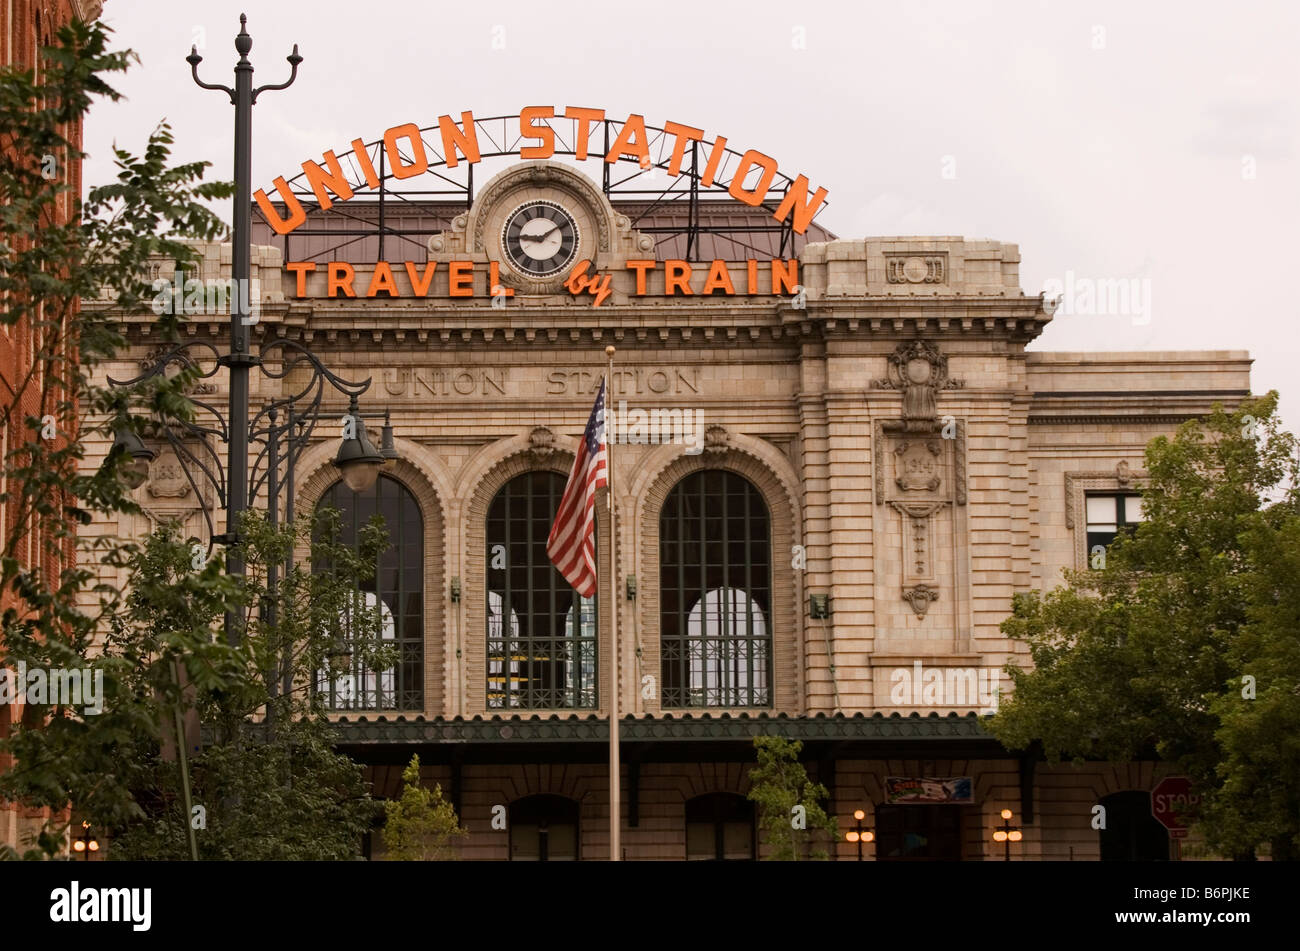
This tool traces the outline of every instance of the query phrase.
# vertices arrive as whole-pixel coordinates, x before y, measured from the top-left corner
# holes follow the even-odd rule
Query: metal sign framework
[[[717,235],[750,252],[761,255],[766,251],[750,245],[745,235],[759,233],[779,235],[778,257],[794,254],[795,240],[791,215],[782,223],[771,217],[792,185],[792,178],[777,170],[766,200],[756,207],[766,210],[768,222],[718,223],[701,216],[702,204],[707,212],[711,196],[727,196],[729,208],[735,209],[728,190],[743,154],[725,146],[710,185],[702,184],[701,145],[707,155],[713,143],[691,141],[683,157],[680,173],[662,187],[652,185],[659,172],[667,173],[676,136],[660,127],[646,125],[648,162],[621,154],[616,161],[637,166],[630,174],[621,175],[605,158],[626,123],[608,118],[599,121],[603,135],[603,151],[595,156],[596,129],[590,131],[590,158],[602,161],[602,192],[611,201],[641,201],[647,203],[632,219],[632,228],[656,236],[656,245],[676,236],[685,237],[684,261],[700,261],[700,235]],[[361,206],[378,214],[359,216],[336,202],[330,213],[354,224],[346,227],[314,228],[311,216],[322,208],[303,171],[287,180],[289,189],[309,216],[305,225],[282,237],[285,260],[291,260],[291,236],[337,236],[340,242],[314,253],[313,258],[332,254],[364,238],[378,237],[378,259],[385,260],[385,238],[425,248],[425,240],[438,231],[390,224],[392,202],[408,207],[422,202],[446,201],[469,208],[474,201],[475,163],[458,161],[455,169],[448,168],[437,124],[419,129],[429,170],[405,181],[416,183],[431,175],[437,188],[395,188],[382,137],[364,145],[378,178],[377,199]],[[528,145],[516,114],[472,120],[483,159],[519,156],[521,145]],[[558,116],[534,121],[536,129],[547,125],[555,134],[554,156],[577,156],[578,123],[590,120]],[[370,187],[350,148],[338,157],[350,185],[359,193]],[[685,210],[684,225],[644,223],[667,210]],[[752,165],[742,184],[752,189],[761,177],[763,169]],[[413,164],[413,157],[399,150],[403,162]]]

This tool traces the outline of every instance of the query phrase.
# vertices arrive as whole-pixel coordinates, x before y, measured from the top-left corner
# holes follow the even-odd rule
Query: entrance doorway
[[[877,805],[875,811],[877,844],[876,855],[878,861],[960,861],[962,857],[961,840],[961,808],[957,806],[915,804],[911,805]]]
[[[685,807],[687,860],[753,860],[756,856],[754,804],[744,797],[729,793],[714,793],[698,796],[688,801]]]
[[[1105,809],[1106,824],[1104,829],[1099,830],[1101,861],[1167,861],[1169,857],[1169,836],[1163,825],[1151,815],[1151,793],[1142,791],[1122,791],[1103,797],[1099,802]]]
[[[579,859],[579,805],[575,800],[553,795],[534,795],[519,800],[510,805],[509,816],[510,840],[510,860],[515,861],[575,861]]]

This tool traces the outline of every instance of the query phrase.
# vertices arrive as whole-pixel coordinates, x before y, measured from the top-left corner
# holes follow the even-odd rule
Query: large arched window
[[[340,481],[323,493],[318,506],[336,508],[341,512],[342,542],[355,546],[361,531],[376,512],[383,517],[390,545],[379,557],[375,578],[364,585],[365,608],[379,608],[382,638],[396,642],[398,658],[394,666],[379,670],[368,668],[355,656],[350,670],[317,673],[317,688],[326,694],[326,707],[337,710],[420,710],[423,706],[424,614],[424,528],[419,506],[411,492],[397,480],[381,474],[369,491],[357,494]]]
[[[566,484],[562,474],[538,470],[515,477],[498,492],[489,509],[486,528],[487,596],[486,612],[487,666],[486,702],[490,709],[519,709],[595,708],[597,704],[597,631],[595,598],[581,598],[552,564],[546,552],[547,539]]]
[[[729,471],[703,470],[684,477],[669,493],[660,515],[661,669],[664,707],[753,707],[772,705],[771,564],[769,514],[759,491],[743,477]]]

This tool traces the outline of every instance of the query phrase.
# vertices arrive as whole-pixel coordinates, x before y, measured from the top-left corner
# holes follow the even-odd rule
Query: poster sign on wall
[[[923,778],[887,777],[885,781],[885,802],[889,804],[969,804],[974,803],[972,777]]]

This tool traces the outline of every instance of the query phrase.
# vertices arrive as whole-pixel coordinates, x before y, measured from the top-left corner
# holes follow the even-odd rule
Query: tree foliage
[[[137,859],[188,858],[188,829],[195,817],[184,808],[179,765],[164,749],[175,711],[194,711],[209,730],[210,740],[192,752],[193,803],[203,806],[204,826],[195,839],[202,859],[324,860],[358,857],[361,838],[379,814],[356,763],[331,749],[334,732],[326,716],[320,680],[334,675],[340,646],[365,668],[382,670],[396,662],[393,649],[383,643],[379,609],[367,607],[359,592],[372,586],[378,552],[388,544],[379,517],[364,529],[356,550],[342,542],[337,511],[324,509],[289,526],[274,527],[259,513],[245,513],[236,553],[246,562],[244,576],[225,576],[211,562],[194,581],[193,548],[170,525],[150,538],[143,553],[134,560],[127,610],[106,643],[105,659],[122,664],[131,690],[120,707],[139,707],[138,722],[154,716],[150,728],[130,735],[129,809],[95,817],[114,828],[113,857]],[[242,614],[242,634],[236,646],[228,644],[221,629],[226,610]],[[310,557],[283,568],[294,548],[310,548]],[[96,801],[77,800],[79,811],[90,814]]]
[[[79,157],[72,132],[95,98],[119,99],[109,80],[126,69],[135,54],[108,50],[106,27],[76,23],[60,30],[58,46],[44,50],[40,84],[32,71],[0,72],[0,291],[5,325],[31,331],[31,363],[3,417],[10,448],[3,461],[9,519],[0,556],[0,583],[9,595],[0,627],[0,657],[11,667],[88,669],[102,679],[102,713],[60,705],[27,705],[22,721],[0,745],[13,763],[0,777],[0,797],[53,812],[27,857],[53,856],[62,851],[69,808],[111,837],[110,858],[189,858],[192,830],[202,858],[318,859],[356,857],[361,835],[378,816],[358,766],[331,749],[332,732],[313,681],[344,651],[374,670],[393,665],[392,648],[382,644],[379,612],[360,599],[385,540],[379,524],[366,529],[356,552],[341,543],[337,512],[276,529],[251,512],[238,528],[245,575],[229,576],[220,557],[204,561],[175,526],[164,526],[143,545],[98,535],[74,555],[77,527],[95,514],[140,513],[120,475],[124,459],[114,450],[102,467],[83,467],[87,444],[126,428],[142,434],[147,419],[190,420],[195,409],[185,394],[200,370],[193,366],[123,387],[99,385],[94,370],[123,350],[123,320],[151,310],[150,263],[170,259],[181,269],[197,261],[191,242],[215,240],[226,229],[205,203],[234,194],[232,185],[201,182],[206,163],[170,166],[171,133],[162,123],[139,156],[115,148],[116,177],[81,200],[66,172]],[[179,339],[180,316],[156,312],[149,331],[161,344]],[[127,594],[97,580],[95,562],[128,574]],[[186,811],[178,752],[185,751],[195,809]],[[222,633],[227,613],[241,636],[233,646]],[[205,724],[206,735],[175,726],[178,719]],[[33,536],[42,542],[38,557],[28,557],[24,546]],[[80,310],[85,298],[99,298],[103,306]],[[290,565],[293,551],[311,554]]]
[[[827,815],[821,803],[830,795],[825,787],[810,781],[805,768],[798,758],[803,743],[778,736],[757,736],[753,739],[759,763],[748,773],[752,785],[747,797],[757,805],[763,841],[770,849],[769,859],[779,861],[799,860],[806,852],[814,859],[828,859],[823,840],[837,841],[837,819]]]
[[[418,755],[413,755],[403,774],[403,787],[400,800],[385,802],[386,821],[382,832],[388,859],[407,861],[423,861],[453,859],[458,857],[452,839],[468,836],[468,829],[461,826],[453,805],[444,799],[439,783],[431,791],[420,782],[420,763]]]
[[[139,311],[151,294],[147,264],[159,256],[187,263],[195,258],[189,242],[218,238],[225,226],[204,203],[234,194],[232,185],[200,181],[208,162],[169,166],[172,137],[165,122],[154,131],[141,155],[115,149],[116,178],[80,199],[79,186],[67,173],[82,156],[73,135],[94,100],[121,98],[110,82],[136,58],[130,51],[110,51],[106,26],[76,22],[59,29],[57,44],[43,49],[39,84],[33,70],[0,69],[0,322],[24,339],[28,356],[1,411],[0,425],[7,438],[0,503],[7,506],[4,536],[0,540],[0,589],[6,594],[0,624],[0,656],[7,665],[47,669],[94,667],[103,674],[105,695],[119,698],[128,688],[120,662],[95,657],[107,622],[121,607],[121,593],[99,582],[90,562],[118,568],[128,562],[135,548],[109,536],[95,537],[78,548],[76,530],[96,513],[139,512],[121,478],[122,456],[112,453],[103,467],[83,467],[87,441],[125,428],[140,432],[143,418],[158,409],[183,419],[192,410],[184,395],[192,371],[119,389],[96,385],[92,372],[123,347],[122,316]],[[15,757],[15,765],[0,777],[0,796],[61,813],[68,803],[96,801],[95,814],[122,816],[132,811],[117,743],[147,726],[138,707],[122,707],[89,721],[63,705],[31,704],[0,750]],[[56,819],[34,844],[36,855],[58,852],[64,832]],[[223,582],[214,572],[193,583],[208,587],[194,596],[224,598]],[[177,318],[162,314],[153,328],[159,340],[176,338]],[[78,302],[103,296],[111,305],[84,312]]]
[[[1141,491],[1146,520],[1110,546],[1103,570],[1066,573],[1066,584],[1051,591],[1019,595],[1002,631],[1028,644],[1033,669],[1007,668],[1015,688],[990,725],[1007,747],[1021,749],[1038,740],[1050,760],[1096,758],[1120,761],[1157,755],[1191,778],[1204,800],[1198,825],[1209,845],[1227,855],[1248,855],[1267,843],[1276,859],[1294,857],[1300,844],[1300,624],[1300,500],[1296,438],[1280,429],[1275,392],[1228,411],[1219,406],[1206,418],[1182,424],[1173,437],[1156,437],[1145,450],[1149,484]]]

